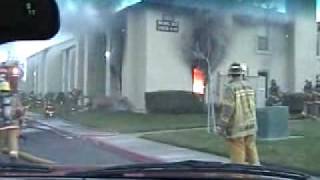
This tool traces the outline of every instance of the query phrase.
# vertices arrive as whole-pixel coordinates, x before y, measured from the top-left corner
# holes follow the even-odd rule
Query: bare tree
[[[216,69],[225,57],[229,40],[230,33],[228,33],[230,30],[227,24],[227,15],[221,12],[217,13],[207,10],[197,10],[194,17],[195,19],[194,29],[192,38],[192,42],[191,51],[193,56],[192,61],[204,61],[207,63],[207,67],[208,83],[207,87],[208,109],[208,131],[212,133],[215,129],[215,122],[214,99],[214,95],[212,86],[213,80],[213,75]]]
[[[195,25],[193,36],[193,43],[192,52],[195,59],[206,60],[211,68],[209,73],[212,73],[220,63],[223,59],[226,53],[226,48],[228,40],[228,35],[226,30],[226,26],[224,20],[224,18],[219,15],[214,16],[213,14],[207,11],[198,12],[196,16],[197,22]]]

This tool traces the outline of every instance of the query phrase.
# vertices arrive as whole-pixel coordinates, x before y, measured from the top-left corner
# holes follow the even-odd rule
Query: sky
[[[316,18],[318,23],[320,20],[320,0],[317,0],[316,2],[317,6],[316,4],[317,9],[316,12]]]
[[[23,61],[28,57],[35,53],[55,44],[57,44],[66,40],[72,38],[72,35],[63,33],[59,33],[53,38],[49,40],[35,41],[23,41],[8,43],[0,46],[0,62],[4,61],[6,59],[16,60]]]

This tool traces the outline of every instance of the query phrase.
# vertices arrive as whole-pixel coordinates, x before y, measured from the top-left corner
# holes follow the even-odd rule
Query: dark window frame
[[[270,41],[268,36],[265,36],[259,35],[258,34],[257,39],[256,46],[257,44],[256,50],[262,52],[270,52],[271,50],[270,45]]]

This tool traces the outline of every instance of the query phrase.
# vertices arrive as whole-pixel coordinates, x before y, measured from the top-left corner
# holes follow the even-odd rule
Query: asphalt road
[[[58,164],[67,165],[104,165],[108,166],[119,165],[132,164],[133,162],[119,155],[100,148],[96,145],[90,142],[81,140],[81,139],[74,137],[66,136],[62,134],[56,133],[48,129],[40,130],[31,128],[23,131],[23,136],[24,138],[20,140],[20,146],[21,150],[29,153],[38,157],[53,161]]]
[[[1,154],[0,157],[0,163],[12,163],[12,162],[9,157],[10,156]],[[18,160],[15,162],[20,163],[24,163],[26,162],[22,160]]]

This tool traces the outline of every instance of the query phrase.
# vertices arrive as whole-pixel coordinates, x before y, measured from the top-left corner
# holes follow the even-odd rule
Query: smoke
[[[57,0],[61,16],[61,32],[70,32],[74,34],[85,32],[101,32],[105,31],[110,24],[112,20],[113,15],[129,6],[131,6],[142,1],[143,0],[82,0]]]
[[[214,1],[194,2],[194,0],[186,0],[186,1],[195,3],[183,4],[182,1],[174,0],[175,5],[192,8],[194,10],[192,15],[193,19],[193,36],[191,42],[186,43],[191,53],[187,53],[190,58],[186,58],[194,64],[195,63],[199,64],[199,60],[208,60],[212,73],[225,58],[228,52],[228,46],[232,40],[232,23],[237,23],[248,26],[259,24],[272,25],[270,24],[286,25],[288,22],[288,16],[286,16],[284,8],[285,3],[282,0],[278,1],[252,0],[240,1],[242,0],[234,1],[226,1],[220,0]],[[195,6],[190,6],[194,4],[198,4]]]
[[[107,13],[108,11],[108,7],[106,3],[102,4],[96,1],[69,0],[59,0],[57,1],[59,8],[60,12],[61,24],[61,33],[70,33],[74,35],[80,34],[85,32],[98,31],[103,31],[108,21],[108,17]],[[105,7],[106,11],[103,11]]]
[[[193,35],[192,50],[194,57],[194,59],[199,60],[207,60],[211,68],[212,73],[225,57],[227,52],[227,48],[230,38],[230,26],[228,26],[228,18],[227,13],[217,12],[219,13],[213,13],[213,11],[205,10],[197,10],[194,15],[195,20],[194,27]]]

